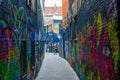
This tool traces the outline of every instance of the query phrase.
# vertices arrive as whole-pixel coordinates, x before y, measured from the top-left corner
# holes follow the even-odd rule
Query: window
[[[27,6],[31,7],[31,0],[27,0]]]
[[[37,0],[27,0],[27,6],[28,6],[35,12],[37,12]]]
[[[37,0],[31,0],[31,7],[33,11],[37,12]]]

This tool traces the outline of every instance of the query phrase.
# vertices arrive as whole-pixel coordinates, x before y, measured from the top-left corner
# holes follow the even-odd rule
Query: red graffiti
[[[109,44],[109,40],[106,26],[105,25],[102,27],[100,41],[98,48],[97,46],[97,44],[96,46],[98,39],[97,40],[98,35],[97,37],[98,34],[97,34],[99,30],[98,31],[97,27],[93,26],[90,26],[90,30],[88,35],[87,33],[89,32],[85,32],[83,28],[83,32],[82,30],[83,34],[82,35],[80,32],[79,37],[78,41],[80,45],[81,43],[80,48],[80,52],[77,57],[78,61],[81,61],[83,65],[85,62],[86,64],[86,66],[91,67],[93,67],[94,74],[98,73],[99,71],[100,75],[100,79],[103,80],[114,80],[115,78],[115,74],[113,65],[112,60],[111,52]],[[91,51],[87,51],[85,50],[86,46],[85,48],[86,43],[88,48],[89,46],[90,50]],[[81,36],[84,35],[83,38],[84,36],[84,42],[82,42],[82,40]],[[89,63],[89,57],[91,56],[91,65]],[[89,53],[91,53],[91,55],[90,55]]]

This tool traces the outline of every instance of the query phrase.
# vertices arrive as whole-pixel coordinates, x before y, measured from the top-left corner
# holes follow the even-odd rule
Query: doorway
[[[21,80],[26,80],[27,74],[27,56],[26,52],[27,44],[26,43],[28,42],[24,41],[21,41],[21,47],[20,60],[21,73],[20,78],[21,76]]]
[[[34,74],[35,68],[35,41],[32,41],[31,44],[31,67],[32,73],[31,74],[33,78],[35,74],[35,72]]]

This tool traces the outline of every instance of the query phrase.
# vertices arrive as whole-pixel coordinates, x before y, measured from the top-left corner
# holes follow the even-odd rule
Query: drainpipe
[[[66,58],[65,51],[65,29],[63,29],[63,57]]]

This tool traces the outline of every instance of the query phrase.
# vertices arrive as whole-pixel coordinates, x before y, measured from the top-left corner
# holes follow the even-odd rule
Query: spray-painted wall
[[[19,57],[19,49],[17,43],[17,37],[14,31],[13,32],[13,28],[15,28],[14,23],[15,16],[17,13],[17,8],[14,4],[13,7],[10,2],[6,0],[4,1],[1,0],[0,3],[0,79],[5,80],[14,79],[12,78],[17,78],[17,77],[19,73],[19,66],[20,66],[18,62],[19,62],[18,55]]]
[[[38,29],[36,30],[36,23],[35,25],[32,21],[32,18],[29,16],[27,15],[30,15],[24,7],[18,7],[18,0],[17,1],[16,3],[11,3],[14,1],[6,0],[0,0],[0,80],[13,80],[26,79],[30,80],[34,78],[36,74],[36,65],[39,67],[40,67],[40,65],[38,66],[36,63],[35,54],[35,49],[34,49],[36,45],[35,40],[35,31],[37,31]],[[25,51],[22,51],[23,50]],[[26,54],[23,54],[24,53]]]
[[[84,0],[84,2],[77,16],[77,20],[76,24],[76,28],[77,36],[76,34],[77,39],[73,41],[71,41],[72,45],[72,50],[68,56],[67,58],[70,64],[76,72],[81,79],[82,80],[119,80],[120,78],[120,61],[119,40],[118,36],[119,31],[118,22],[118,15],[117,1],[115,0]]]

